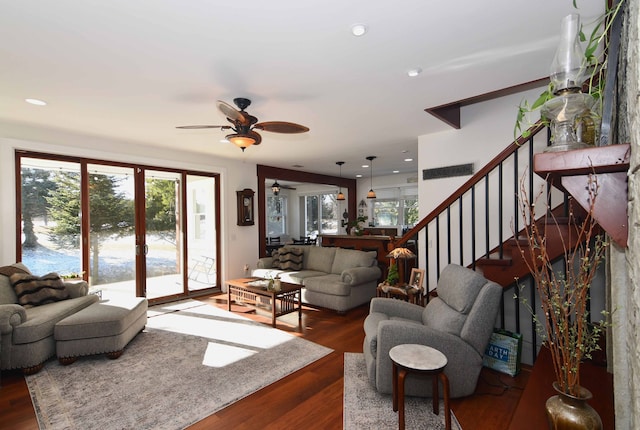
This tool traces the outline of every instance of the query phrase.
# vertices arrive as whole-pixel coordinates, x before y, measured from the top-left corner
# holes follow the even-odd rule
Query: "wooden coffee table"
[[[301,324],[301,290],[302,286],[285,282],[281,282],[281,291],[268,291],[266,287],[251,285],[257,281],[263,281],[263,279],[254,277],[245,278],[235,279],[227,281],[228,291],[228,310],[231,311],[231,303],[232,299],[237,302],[246,303],[257,307],[260,303],[260,297],[268,298],[272,316],[272,327],[276,327],[276,318],[283,315],[298,311],[299,327]]]

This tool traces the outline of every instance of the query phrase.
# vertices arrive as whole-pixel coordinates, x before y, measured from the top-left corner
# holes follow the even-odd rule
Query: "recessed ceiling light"
[[[422,71],[422,69],[420,68],[415,68],[407,71],[407,75],[410,77],[415,77],[419,75]]]
[[[409,162],[413,161],[413,158],[405,158],[404,160],[405,162]]]
[[[365,168],[369,168],[369,165],[368,164],[364,164],[360,167]]]
[[[367,26],[364,24],[356,24],[352,25],[351,30],[352,34],[357,37],[362,36],[367,32]]]
[[[399,173],[399,170],[393,170],[394,175],[395,174]]]
[[[221,139],[220,138],[220,143],[230,143],[230,141],[225,138]]]
[[[364,175],[361,174],[358,174],[357,173],[356,178],[360,178]]]
[[[46,106],[47,104],[46,102],[38,99],[28,98],[24,101],[33,105],[40,106]]]

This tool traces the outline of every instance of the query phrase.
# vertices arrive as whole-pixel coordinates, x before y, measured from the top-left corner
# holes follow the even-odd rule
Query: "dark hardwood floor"
[[[343,352],[361,352],[364,335],[362,324],[368,312],[368,306],[363,306],[350,311],[345,315],[339,315],[332,311],[304,308],[302,329],[298,329],[296,313],[278,319],[278,328],[333,349],[333,352],[314,363],[208,417],[188,428],[193,430],[206,429],[319,429],[342,429],[343,391]],[[483,368],[475,395],[464,398],[452,400],[452,409],[464,430],[490,429],[495,430],[507,429],[531,369],[525,368],[518,377],[514,378]],[[23,376],[18,372],[2,371],[0,394],[0,429],[38,429],[32,404]],[[226,294],[199,299],[226,309]],[[270,317],[260,312],[245,314],[251,319],[270,324]]]

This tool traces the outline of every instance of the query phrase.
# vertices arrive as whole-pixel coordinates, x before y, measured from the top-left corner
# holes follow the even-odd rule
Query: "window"
[[[217,174],[145,167],[128,164],[17,151],[16,161],[20,174],[17,192],[21,223],[18,233],[18,257],[37,275],[52,272],[68,275],[83,273],[92,287],[100,288],[105,298],[115,298],[119,296],[144,296],[150,299],[165,297],[188,296],[192,291],[212,288],[219,284],[218,274],[219,183]],[[206,273],[200,276],[195,269],[207,260]]]
[[[413,226],[418,220],[418,201],[416,197],[408,197],[400,199],[377,199],[374,203],[373,210],[374,222],[376,226],[396,226],[400,225],[407,226]]]
[[[339,224],[338,203],[336,199],[336,194],[321,194],[317,195],[309,195],[301,197],[301,217],[304,221],[304,236],[316,237],[319,234],[333,234],[337,233]]]
[[[287,234],[287,196],[274,196],[272,195],[267,197],[267,222],[266,231],[268,237],[275,237]]]

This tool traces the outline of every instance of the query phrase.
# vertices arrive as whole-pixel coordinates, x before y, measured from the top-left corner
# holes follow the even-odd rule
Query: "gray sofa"
[[[8,273],[30,273],[27,267],[20,263],[0,268],[4,274],[0,274],[0,369],[21,369],[26,373],[34,373],[40,370],[45,361],[56,354],[56,342],[54,338],[54,327],[56,323],[100,300],[96,295],[88,295],[88,284],[84,282],[65,282],[64,286],[70,298],[64,300],[32,307],[26,307],[18,304],[18,298],[10,282]]]
[[[343,312],[368,302],[376,295],[376,289],[381,273],[377,263],[375,250],[369,252],[332,247],[306,246],[292,245],[280,248],[280,256],[290,250],[298,250],[296,254],[302,257],[301,268],[292,270],[274,268],[273,262],[275,257],[266,257],[259,259],[257,269],[253,270],[252,275],[259,277],[274,277],[279,274],[281,281],[302,285],[302,303]]]
[[[448,361],[444,371],[449,380],[451,398],[466,396],[474,392],[482,366],[483,355],[496,322],[502,295],[502,288],[474,271],[451,263],[441,272],[437,287],[438,297],[431,300],[425,308],[396,299],[376,298],[371,301],[369,314],[364,322],[365,338],[363,348],[368,376],[372,385],[381,393],[392,393],[392,365],[389,355],[390,349],[399,344],[419,344],[436,348],[447,357]],[[406,380],[405,395],[431,397],[431,384],[427,384],[410,374]]]

